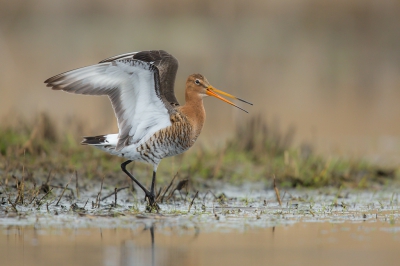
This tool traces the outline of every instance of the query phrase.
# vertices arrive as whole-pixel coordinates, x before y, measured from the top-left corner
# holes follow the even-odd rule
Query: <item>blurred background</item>
[[[189,1],[183,0],[140,0],[136,1],[80,0],[0,0],[0,116],[2,125],[15,122],[18,116],[33,119],[39,112],[48,112],[62,130],[69,127],[73,121],[83,122],[82,134],[93,135],[117,132],[115,118],[107,97],[87,97],[53,91],[45,86],[43,81],[51,76],[76,68],[92,64],[113,55],[135,51],[154,49],[163,49],[176,56],[180,63],[175,89],[179,103],[184,104],[184,85],[188,74],[203,73],[215,87],[231,93],[254,103],[254,107],[244,106],[252,115],[261,114],[265,120],[279,125],[282,131],[295,126],[295,144],[310,143],[322,154],[364,158],[384,164],[400,164],[400,103],[400,2],[395,0],[317,0],[289,1],[271,0],[259,1],[237,0],[224,1],[204,0]],[[199,141],[205,146],[220,145],[231,135],[236,126],[249,119],[249,115],[217,100],[207,98],[205,102],[207,113],[207,121]]]

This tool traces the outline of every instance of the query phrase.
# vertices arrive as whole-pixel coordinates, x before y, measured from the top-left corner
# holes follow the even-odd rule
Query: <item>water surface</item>
[[[118,265],[301,265],[396,265],[400,259],[400,227],[383,222],[364,221],[366,222],[343,222],[339,223],[321,222],[303,222],[266,228],[231,229],[212,231],[200,228],[158,228],[157,221],[149,226],[143,224],[136,229],[120,228],[83,228],[73,229],[22,227],[15,226],[3,227],[0,236],[0,257],[4,265],[104,265],[109,266]]]

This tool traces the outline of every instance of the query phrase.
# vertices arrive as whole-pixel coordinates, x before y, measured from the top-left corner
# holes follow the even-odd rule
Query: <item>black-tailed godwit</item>
[[[246,111],[218,94],[252,104],[239,98],[214,88],[202,74],[193,74],[189,76],[186,82],[185,98],[186,102],[184,106],[180,106],[174,94],[175,77],[178,67],[178,62],[176,58],[161,50],[128,53],[116,56],[103,60],[98,64],[77,69],[57,75],[46,80],[47,86],[55,90],[62,90],[70,93],[90,95],[105,95],[110,98],[118,123],[119,133],[89,137],[85,137],[81,144],[94,146],[111,154],[129,159],[120,165],[122,170],[144,191],[150,207],[158,208],[155,198],[155,187],[157,167],[163,158],[179,154],[189,149],[194,144],[202,129],[206,116],[203,104],[203,96],[213,96],[244,111]],[[133,161],[138,161],[153,164],[153,176],[150,190],[144,187],[125,167]]]

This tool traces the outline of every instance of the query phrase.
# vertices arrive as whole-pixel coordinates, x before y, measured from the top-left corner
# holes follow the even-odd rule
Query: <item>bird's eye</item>
[[[200,83],[199,79],[196,79],[195,82],[195,84],[200,85]]]

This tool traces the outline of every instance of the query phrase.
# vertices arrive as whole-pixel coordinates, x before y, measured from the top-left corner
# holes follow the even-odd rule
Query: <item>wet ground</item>
[[[62,198],[57,206],[58,196],[39,206],[30,205],[25,207],[17,206],[17,213],[10,204],[2,203],[0,210],[0,257],[4,265],[181,265],[378,265],[397,265],[400,258],[400,216],[399,195],[396,189],[388,188],[371,191],[327,189],[311,190],[281,190],[282,206],[277,202],[275,191],[255,184],[238,187],[223,186],[212,192],[200,192],[193,201],[194,195],[177,194],[167,203],[160,204],[162,211],[158,213],[144,213],[144,203],[135,199],[127,189],[118,193],[117,206],[113,206],[115,197],[109,197],[95,207],[96,193],[88,200],[87,196],[92,194],[86,193],[78,200],[67,195]],[[113,192],[104,190],[103,195]]]

